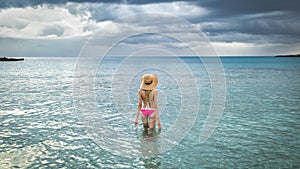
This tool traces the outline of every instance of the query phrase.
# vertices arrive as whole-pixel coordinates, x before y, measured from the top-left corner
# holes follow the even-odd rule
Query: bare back
[[[154,88],[154,90],[148,91],[144,90],[140,90],[139,92],[140,98],[141,103],[142,101],[142,108],[144,108],[148,105],[146,104],[149,103],[149,108],[154,109],[155,109],[155,108],[157,104],[157,92]],[[147,93],[148,92],[150,93]]]

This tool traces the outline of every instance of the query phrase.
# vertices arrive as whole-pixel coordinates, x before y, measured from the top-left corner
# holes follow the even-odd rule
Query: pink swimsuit
[[[142,114],[146,117],[150,117],[155,111],[154,109],[141,109]]]

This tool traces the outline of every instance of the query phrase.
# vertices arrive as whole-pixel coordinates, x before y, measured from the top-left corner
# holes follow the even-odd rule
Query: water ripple
[[[207,115],[211,100],[209,78],[203,67],[199,68],[199,63],[190,59],[187,63],[197,79],[201,96],[201,108],[193,128],[181,142],[176,142],[177,146],[165,153],[152,157],[129,158],[115,155],[95,143],[86,132],[76,116],[72,94],[73,78],[84,79],[84,77],[74,77],[73,73],[75,60],[35,59],[24,62],[4,64],[0,62],[0,76],[1,80],[0,89],[1,94],[0,111],[0,168],[300,168],[300,138],[299,134],[300,128],[300,95],[299,91],[300,79],[300,65],[299,60],[264,58],[253,60],[249,58],[230,58],[224,60],[227,88],[227,96],[226,107],[219,125],[211,138],[202,144],[197,143],[199,134]],[[113,129],[122,135],[132,139],[122,139],[99,137],[104,141],[118,142],[121,148],[127,149],[134,144],[141,144],[134,139],[146,137],[141,128],[134,130],[131,118],[134,118],[137,100],[136,95],[138,84],[134,84],[134,80],[139,81],[139,77],[135,77],[129,90],[130,104],[135,109],[127,116],[116,109],[110,97],[103,94],[111,92],[111,75],[119,62],[114,60],[103,65],[106,71],[99,73],[96,78],[94,91],[98,112]],[[161,101],[166,103],[161,108],[162,132],[166,132],[178,117],[181,100],[177,85],[169,85],[172,80],[170,76],[162,73],[160,84]],[[82,92],[82,97],[89,95]]]

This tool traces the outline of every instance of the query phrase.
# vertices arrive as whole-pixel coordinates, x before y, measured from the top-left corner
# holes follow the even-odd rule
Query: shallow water
[[[174,137],[186,131],[182,131],[186,124],[182,123],[176,123],[180,114],[184,99],[190,99],[191,104],[198,99],[192,97],[195,93],[187,93],[187,97],[180,91],[186,91],[194,79],[187,78],[188,74],[177,67],[175,62],[169,58],[154,59],[157,65],[167,63],[177,71],[171,73],[160,69],[142,69],[135,74],[126,74],[136,65],[142,62],[138,59],[125,64],[123,58],[107,59],[98,65],[95,75],[91,75],[88,71],[81,74],[74,73],[78,65],[75,59],[55,59],[37,58],[27,59],[23,62],[0,62],[0,75],[1,79],[0,90],[1,95],[0,110],[0,168],[150,168],[300,168],[300,89],[300,58],[275,58],[271,57],[239,58],[231,57],[222,59],[226,80],[226,96],[225,109],[215,131],[211,137],[203,143],[199,144],[199,135],[206,119],[211,101],[211,86],[208,74],[203,65],[197,58],[184,58],[183,60],[192,72],[199,90],[200,101],[198,114],[192,119],[187,118],[188,122],[195,122],[185,136],[177,142],[171,139],[170,144],[176,145],[166,152],[159,139],[170,132],[175,132]],[[157,88],[159,92],[160,111],[163,128],[159,134],[156,130],[155,136],[158,140],[148,142],[152,137],[144,133],[141,124],[138,129],[134,129],[132,119],[134,118],[137,99],[136,95],[139,85],[140,75],[150,70],[158,74],[160,80]],[[74,81],[84,81],[90,76],[93,81],[93,89],[87,89],[93,93],[83,92],[78,95],[84,99],[83,103],[76,94],[78,87]],[[89,124],[100,124],[91,129],[86,126],[86,120],[96,120]],[[124,157],[128,151],[141,155]],[[131,69],[126,71],[121,71],[120,63]],[[110,127],[115,133],[108,135],[104,132]],[[192,111],[198,107],[192,104],[186,109]],[[127,99],[123,102],[121,94],[125,91]],[[79,110],[92,110],[81,115]],[[112,149],[117,143],[120,149]],[[122,77],[132,80],[126,82]],[[149,152],[151,156],[142,153]],[[87,119],[86,114],[92,115]],[[108,136],[121,136],[119,138]],[[119,87],[123,85],[128,88]],[[91,102],[96,104],[87,104]]]

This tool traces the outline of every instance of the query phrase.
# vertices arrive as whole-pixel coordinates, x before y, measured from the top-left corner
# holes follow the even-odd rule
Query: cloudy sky
[[[123,30],[124,24],[117,24],[119,18],[145,13],[167,14],[184,19],[206,36],[218,55],[225,56],[272,56],[278,54],[300,53],[300,0],[205,0],[191,1],[159,0],[155,1],[137,0],[61,0],[6,0],[0,2],[0,56],[17,57],[30,57],[41,56],[50,57],[54,56],[65,57],[76,57],[87,40],[95,34],[113,30]],[[133,45],[139,46],[150,45],[154,48],[158,46],[164,46],[164,49],[169,49],[174,51],[174,41],[155,35],[151,36],[147,35],[148,38],[137,36],[122,42],[119,52],[130,49]],[[173,23],[166,19],[156,19],[154,23],[150,18],[139,18],[139,21],[135,20],[134,29],[138,30],[142,29],[152,23],[156,26],[159,25],[168,25],[165,29],[174,34],[180,34],[187,37],[183,39],[198,44],[193,38],[197,32],[189,32],[189,30],[179,29],[181,23]],[[191,55],[180,50],[181,42],[176,42],[176,51],[183,55]],[[107,39],[101,39],[101,41],[107,41]]]

